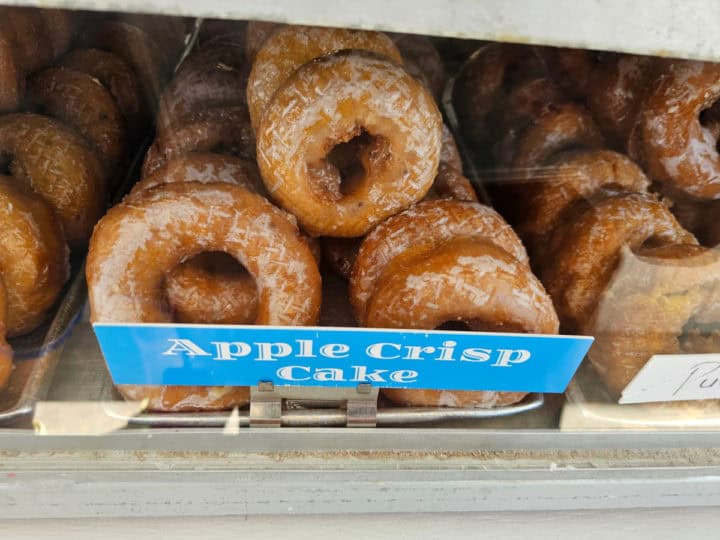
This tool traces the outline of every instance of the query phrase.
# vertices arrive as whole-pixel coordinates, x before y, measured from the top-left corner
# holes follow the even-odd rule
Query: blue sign
[[[97,324],[93,326],[115,384],[150,385],[172,385],[251,386],[263,381],[272,381],[275,385],[349,387],[364,383],[387,388],[518,391],[559,393],[563,392],[592,343],[592,337],[520,334],[315,327],[220,326],[168,324]]]

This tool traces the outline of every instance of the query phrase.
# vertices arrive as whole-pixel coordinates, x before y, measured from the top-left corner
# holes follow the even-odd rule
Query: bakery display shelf
[[[148,12],[175,15],[237,19],[253,19],[304,24],[349,27],[488,40],[576,47],[657,55],[720,60],[720,42],[717,38],[716,23],[720,18],[720,4],[711,0],[643,0],[632,2],[617,0],[520,0],[512,2],[501,0],[452,0],[444,2],[429,0],[369,0],[364,2],[342,1],[329,3],[319,0],[280,0],[273,2],[254,0],[235,2],[227,0],[151,0],[130,0],[123,2],[111,0],[4,0],[8,4],[124,12]]]

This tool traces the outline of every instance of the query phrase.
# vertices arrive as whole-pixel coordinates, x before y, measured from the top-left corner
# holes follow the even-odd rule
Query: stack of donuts
[[[449,130],[444,126],[435,98],[443,83],[444,71],[437,52],[407,71],[397,42],[409,57],[423,58],[431,42],[364,31],[250,23],[246,26],[211,20],[208,30],[200,30],[197,48],[186,58],[160,98],[156,136],[143,165],[143,177],[125,200],[100,221],[93,235],[86,269],[94,322],[168,322],[291,325],[312,325],[318,322],[322,297],[316,237],[322,237],[330,261],[350,282],[350,296],[358,323],[364,326],[434,328],[448,322],[475,329],[554,333],[559,327],[550,299],[532,273],[522,243],[498,213],[478,203]],[[248,403],[247,387],[123,387],[119,389],[127,399],[147,399],[150,409],[169,411],[223,409]],[[524,396],[516,392],[387,392],[394,402],[413,405],[490,407],[515,402]]]
[[[108,196],[123,176],[135,138],[149,121],[149,106],[142,94],[149,82],[142,78],[141,66],[147,65],[142,51],[152,43],[143,30],[131,24],[101,19],[94,21],[92,32],[83,32],[81,18],[64,11],[0,7],[0,110],[14,112],[0,116],[0,197],[3,202],[0,214],[0,388],[6,384],[12,367],[12,351],[5,338],[27,334],[39,326],[55,303],[69,277],[69,252],[82,257],[95,224],[105,211]],[[67,51],[76,33],[80,34],[81,47]],[[150,19],[137,17],[138,25]],[[112,28],[120,28],[113,39]]]
[[[720,95],[720,70],[717,65],[695,62],[662,60],[570,50],[491,44],[474,53],[455,82],[453,100],[464,132],[491,171],[489,186],[499,209],[509,219],[528,248],[531,262],[553,299],[563,331],[588,333],[597,338],[588,355],[611,391],[619,394],[651,356],[658,353],[705,352],[719,346],[720,314],[714,306],[720,279],[718,252],[699,246],[695,236],[680,224],[671,211],[686,208],[688,197],[714,197],[716,183],[720,181],[713,103]],[[682,223],[695,222],[709,240],[714,233],[706,220],[691,213]]]

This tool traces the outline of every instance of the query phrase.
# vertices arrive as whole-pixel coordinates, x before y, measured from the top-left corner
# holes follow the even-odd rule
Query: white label
[[[623,391],[619,403],[623,404],[668,401],[720,399],[720,354],[687,354],[685,355],[656,355],[651,358]]]

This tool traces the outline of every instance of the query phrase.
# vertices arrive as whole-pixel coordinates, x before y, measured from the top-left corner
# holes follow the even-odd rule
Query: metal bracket
[[[347,427],[375,427],[377,423],[377,414],[378,390],[365,382],[354,388],[314,388],[281,386],[277,387],[270,381],[262,381],[250,388],[251,394],[249,422],[251,427],[281,427],[283,423],[283,407],[291,409],[301,409],[310,421],[313,415],[323,415],[328,408],[337,409],[344,409]]]

